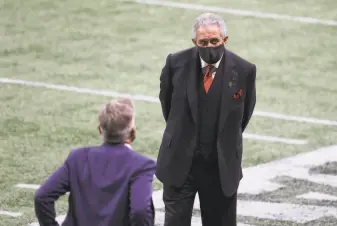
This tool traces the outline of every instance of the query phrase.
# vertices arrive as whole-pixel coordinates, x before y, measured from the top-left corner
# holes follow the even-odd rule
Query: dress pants
[[[219,171],[217,160],[215,161],[208,161],[199,154],[194,158],[190,172],[184,184],[178,187],[168,186],[164,184],[163,193],[163,199],[165,206],[165,221],[164,226],[191,226],[191,220],[194,202],[197,191],[199,196],[202,222],[202,226],[236,226],[236,218],[237,198],[236,194],[230,197],[226,197],[223,193],[220,182]]]

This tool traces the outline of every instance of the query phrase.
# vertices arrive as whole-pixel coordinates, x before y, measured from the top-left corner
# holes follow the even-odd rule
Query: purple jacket
[[[56,226],[60,225],[55,221],[55,214],[54,203],[59,197],[70,191],[69,202],[69,209],[65,220],[63,226],[154,226],[154,209],[152,201],[152,185],[156,164],[153,160],[133,151],[123,144],[104,144],[100,146],[79,148],[72,151],[62,166],[53,173],[36,192],[35,197],[35,213],[41,226]]]

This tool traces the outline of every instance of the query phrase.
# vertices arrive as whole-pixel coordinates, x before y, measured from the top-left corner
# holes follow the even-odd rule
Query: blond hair
[[[135,108],[133,103],[131,99],[125,98],[120,98],[122,99],[113,100],[102,108],[99,114],[98,121],[99,119],[99,124],[103,136],[104,142],[109,143],[123,143],[129,136],[131,132],[135,125]]]

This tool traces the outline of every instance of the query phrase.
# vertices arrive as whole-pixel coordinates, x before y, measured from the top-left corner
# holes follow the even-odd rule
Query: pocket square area
[[[234,93],[233,97],[234,99],[238,99],[243,95],[243,91],[244,90],[240,89],[238,91]]]

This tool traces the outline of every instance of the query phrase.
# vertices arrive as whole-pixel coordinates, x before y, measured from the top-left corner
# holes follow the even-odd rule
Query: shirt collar
[[[126,143],[124,145],[130,149],[132,150],[132,146],[130,144]]]
[[[201,64],[201,68],[203,68],[207,66],[209,64],[207,63],[200,57]],[[223,55],[222,55],[220,59],[220,60],[213,64],[212,65],[216,68],[218,68],[222,59]]]

